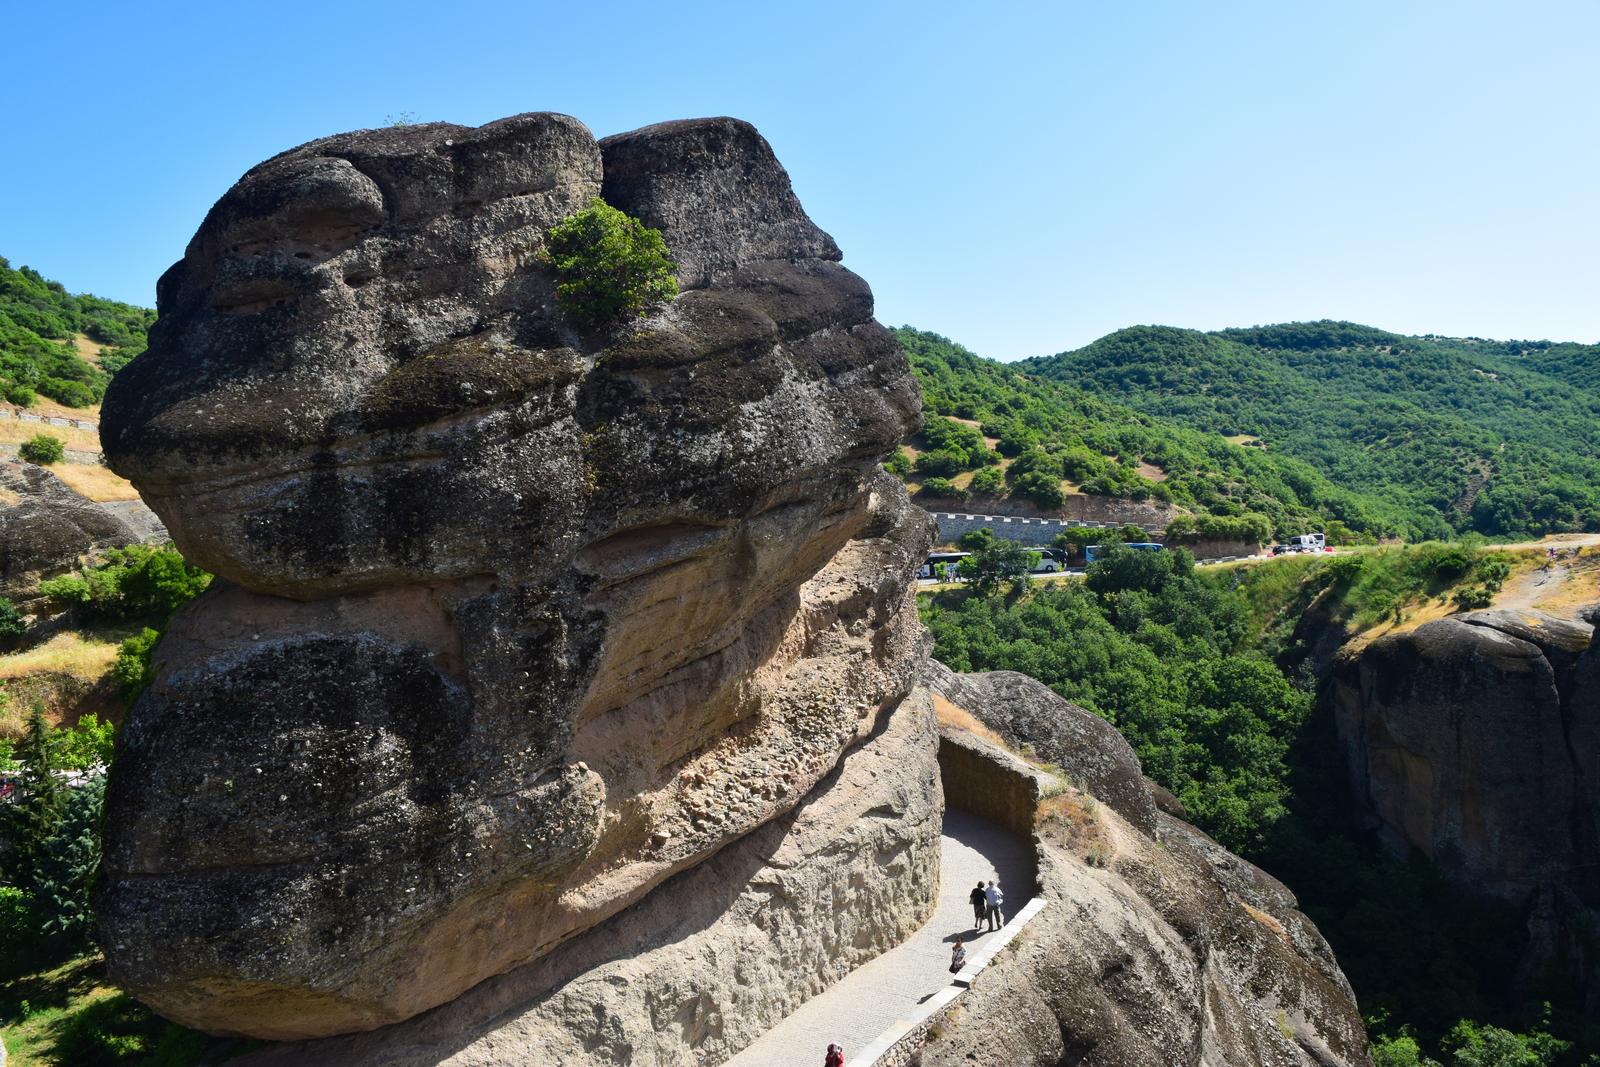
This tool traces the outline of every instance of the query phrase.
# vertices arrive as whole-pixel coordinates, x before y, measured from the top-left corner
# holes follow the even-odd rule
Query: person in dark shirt
[[[987,908],[987,897],[984,884],[980,879],[975,889],[969,895],[969,900],[974,910],[974,930],[983,925]]]

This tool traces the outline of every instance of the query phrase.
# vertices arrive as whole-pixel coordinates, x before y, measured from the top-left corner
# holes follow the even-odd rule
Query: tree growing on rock
[[[675,268],[661,233],[595,196],[586,208],[555,225],[547,234],[544,258],[558,276],[557,297],[564,312],[588,325],[600,325],[629,317],[678,296]]]

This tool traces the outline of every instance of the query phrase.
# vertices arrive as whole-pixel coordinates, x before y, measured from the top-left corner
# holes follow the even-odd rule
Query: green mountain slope
[[[1403,516],[1381,500],[1343,489],[1309,464],[1284,455],[1230,443],[1219,434],[1197,431],[1173,419],[1142,414],[1079,387],[1022,374],[1019,367],[986,359],[937,334],[904,327],[894,330],[907,353],[922,390],[930,430],[916,443],[930,449],[912,465],[901,460],[901,473],[960,477],[958,471],[977,469],[968,486],[997,485],[993,498],[1022,497],[1049,507],[1048,486],[1064,480],[1070,486],[1105,495],[1168,502],[1245,526],[1257,515],[1260,536],[1284,535],[1341,523],[1355,533],[1378,535],[1390,532]],[[1228,521],[1210,523],[1215,532],[1227,533]],[[977,429],[947,422],[953,418],[979,424]],[[989,456],[982,437],[997,442]],[[928,463],[947,452],[957,459]],[[997,469],[1000,458],[1008,459],[1003,477]]]
[[[49,281],[30,268],[13,269],[8,260],[0,256],[0,392],[9,403],[30,404],[37,393],[71,407],[94,405],[101,397],[112,374],[145,348],[147,331],[156,319],[153,311],[92,296],[69,294],[60,283]],[[80,334],[103,347],[97,365],[82,358],[71,341]]]
[[[1533,535],[1555,531],[1600,529],[1600,347],[1406,336],[1348,323],[1323,321],[1204,333],[1162,326],[1123,329],[1078,350],[1023,362],[1018,369],[1087,389],[1140,411],[1215,434],[1256,436],[1271,453],[1301,460],[1344,489],[1378,500],[1399,533],[1413,539],[1471,529],[1492,535]]]

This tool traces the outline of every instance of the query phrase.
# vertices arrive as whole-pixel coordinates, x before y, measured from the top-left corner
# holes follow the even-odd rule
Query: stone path
[[[940,896],[932,918],[902,944],[862,966],[808,1002],[727,1063],[724,1067],[806,1067],[821,1063],[830,1040],[842,1044],[847,1061],[916,1006],[950,984],[949,965],[953,940],[960,935],[970,952],[992,934],[972,932],[972,911],[967,895],[979,879],[997,878],[1006,894],[1006,918],[1027,903],[1034,891],[1034,864],[1031,845],[995,825],[963,812],[947,809],[943,825]]]

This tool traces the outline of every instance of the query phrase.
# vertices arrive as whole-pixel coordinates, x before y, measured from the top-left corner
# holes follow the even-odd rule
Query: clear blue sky
[[[1600,341],[1600,3],[1573,2],[1077,2],[615,3],[118,2],[14,5],[6,14],[8,104],[0,147],[0,253],[79,290],[145,304],[211,203],[251,164],[299,142],[402,114],[474,124],[529,109],[570,112],[602,135],[669,118],[731,113],[754,122],[775,146],[807,208],[876,290],[880,319],[938,330],[987,355],[1008,359],[1072,348],[1126,324],[1157,323],[1206,328],[1333,316],[1404,331]]]

